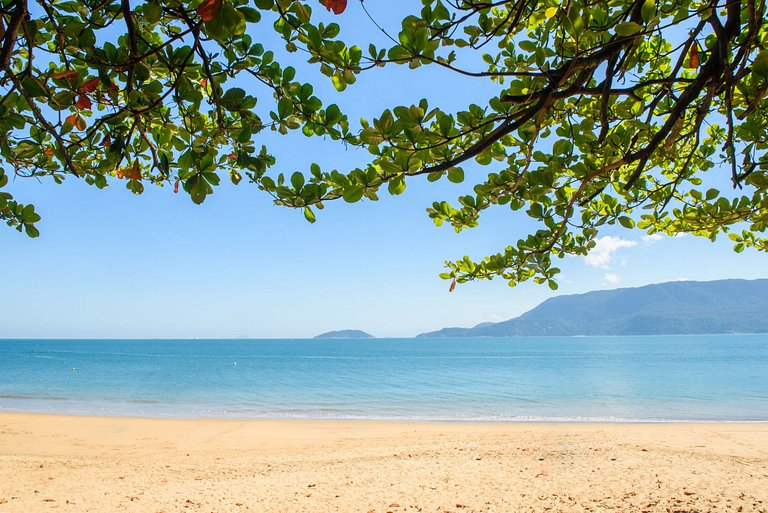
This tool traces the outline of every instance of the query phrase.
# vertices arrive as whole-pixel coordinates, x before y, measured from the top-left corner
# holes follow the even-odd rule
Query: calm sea
[[[331,340],[0,340],[0,411],[44,412],[161,417],[330,418],[514,421],[768,421],[768,335],[589,337]]]

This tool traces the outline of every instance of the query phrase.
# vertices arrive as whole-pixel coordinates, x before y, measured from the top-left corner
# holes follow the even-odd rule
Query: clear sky
[[[457,235],[450,227],[435,227],[424,211],[435,200],[452,200],[468,186],[412,180],[405,195],[352,205],[341,203],[329,204],[313,226],[305,221],[301,212],[278,207],[252,184],[223,185],[201,206],[194,205],[186,194],[174,194],[170,188],[149,187],[143,196],[134,196],[118,181],[102,192],[72,178],[61,185],[18,178],[7,187],[21,202],[33,202],[42,216],[39,239],[31,239],[0,225],[0,280],[5,300],[0,313],[0,338],[151,338],[310,337],[327,330],[356,328],[380,337],[406,337],[448,326],[467,326],[514,317],[554,295],[686,279],[767,278],[768,255],[751,251],[735,254],[726,236],[714,243],[691,237],[644,237],[642,232],[619,229],[604,232],[598,247],[589,258],[567,258],[557,263],[562,270],[558,292],[530,283],[511,288],[501,279],[460,285],[451,295],[447,282],[438,278],[444,260],[470,255],[477,258],[499,251],[536,227],[524,216],[501,207],[482,218],[480,227]],[[386,69],[362,76],[356,86],[337,94],[327,81],[301,66],[325,103],[338,103],[351,119],[376,116],[382,109],[428,97],[431,103],[452,110],[483,102],[497,85],[453,77],[437,70]],[[328,140],[259,135],[279,161],[273,171],[307,170],[311,162],[342,170],[366,163],[366,155]],[[355,1],[335,20],[342,25],[342,36],[354,41],[382,40]],[[403,12],[392,12],[390,1],[365,3],[383,24],[394,31]],[[466,165],[467,183],[495,169]],[[417,9],[419,2],[405,2],[397,7]]]

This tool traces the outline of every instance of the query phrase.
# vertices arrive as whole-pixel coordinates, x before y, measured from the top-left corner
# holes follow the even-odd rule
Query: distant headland
[[[498,323],[483,323],[471,328],[448,328],[419,335],[419,337],[498,337],[521,336],[675,335],[682,334],[768,333],[768,279],[749,280],[732,279],[705,282],[681,281],[663,283],[634,288],[624,288],[553,297],[518,317]]]
[[[331,331],[323,333],[312,338],[316,339],[357,339],[376,338],[370,334],[361,330],[338,330],[336,331]]]

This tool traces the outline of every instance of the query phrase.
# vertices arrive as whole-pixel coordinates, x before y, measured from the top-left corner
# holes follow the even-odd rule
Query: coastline
[[[0,513],[49,510],[157,512],[196,511],[328,512],[447,511],[459,512],[562,511],[731,511],[768,512],[768,424],[728,422],[706,423],[558,423],[428,422],[360,420],[162,419],[0,413]]]

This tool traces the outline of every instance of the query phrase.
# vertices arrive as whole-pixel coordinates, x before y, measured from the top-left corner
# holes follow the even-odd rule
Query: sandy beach
[[[590,511],[675,512],[768,512],[768,424],[519,424],[419,423],[352,421],[177,420],[14,414],[0,414],[0,512],[72,511],[77,512],[324,512],[577,512]]]

